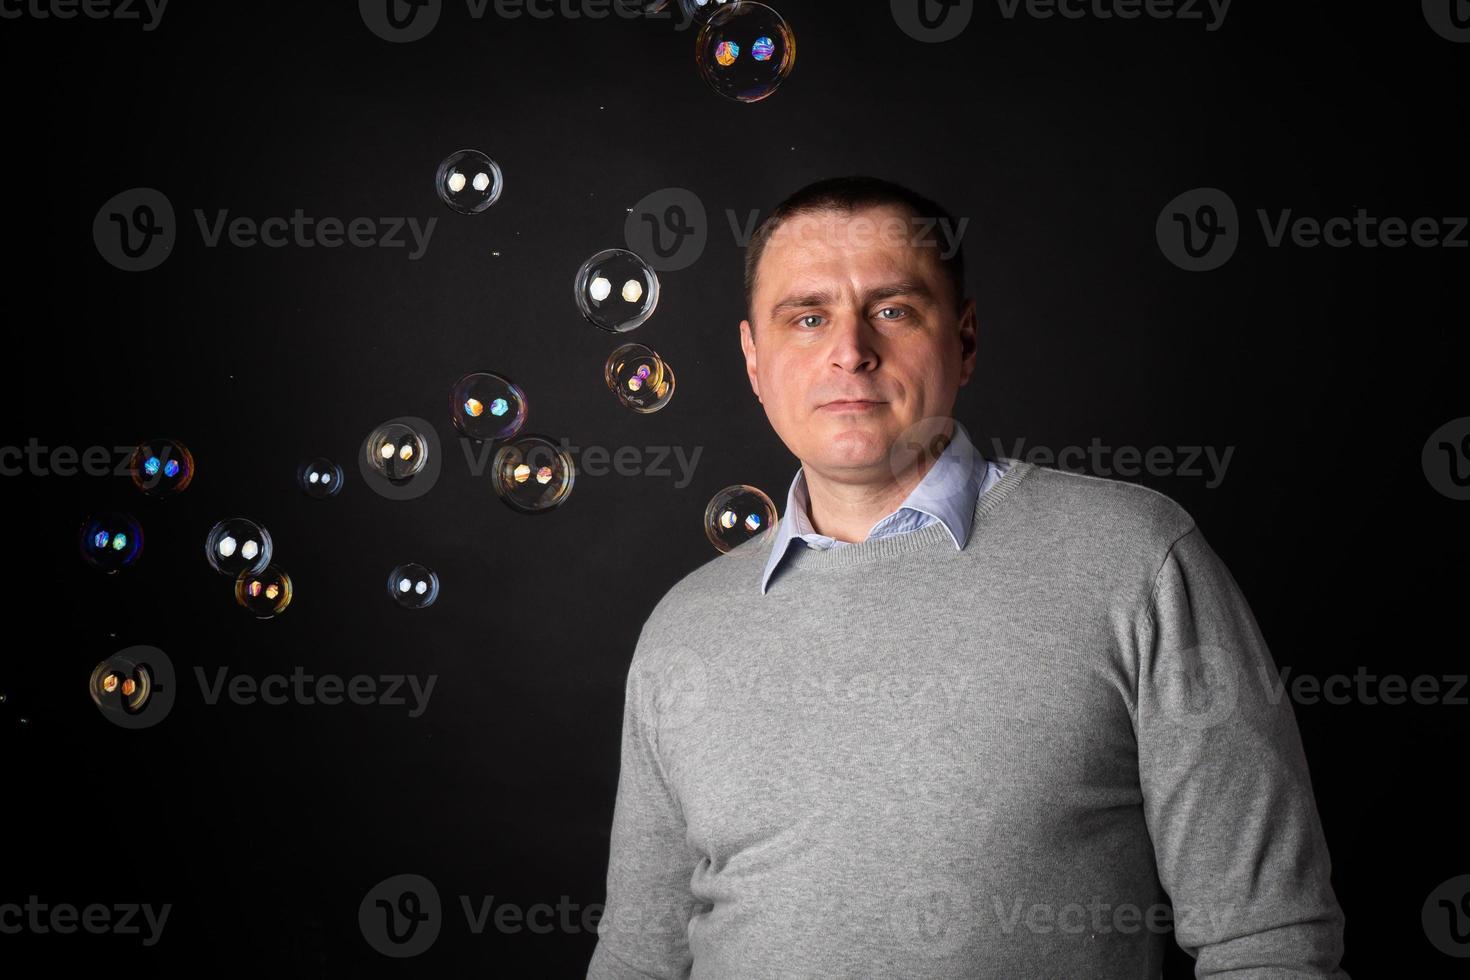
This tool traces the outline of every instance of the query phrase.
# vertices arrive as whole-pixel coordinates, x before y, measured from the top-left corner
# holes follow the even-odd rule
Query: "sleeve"
[[[1173,904],[1175,941],[1196,960],[1196,977],[1240,980],[1288,977],[1348,978],[1341,966],[1344,918],[1330,883],[1330,862],[1294,714],[1271,655],[1237,583],[1196,526],[1176,539],[1162,562],[1136,631],[1139,652],[1135,725],[1143,803],[1160,879]]]
[[[587,980],[672,980],[689,977],[692,961],[686,929],[696,904],[689,888],[697,859],[687,842],[684,817],[657,753],[655,702],[656,674],[644,668],[644,636],[640,639],[625,685],[620,772],[610,839],[606,903],[597,929],[599,938],[587,971]]]

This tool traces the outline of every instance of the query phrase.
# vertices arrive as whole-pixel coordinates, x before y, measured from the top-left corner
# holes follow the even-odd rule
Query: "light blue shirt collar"
[[[958,550],[963,549],[969,537],[975,505],[982,486],[987,480],[990,463],[977,452],[963,426],[955,419],[953,438],[897,510],[878,521],[869,532],[866,540],[912,531],[938,520],[945,526]],[[771,549],[764,569],[761,588],[764,594],[773,575],[795,541],[810,547],[825,548],[843,544],[812,530],[809,518],[809,500],[803,469],[799,468],[788,492],[785,510],[775,529]]]

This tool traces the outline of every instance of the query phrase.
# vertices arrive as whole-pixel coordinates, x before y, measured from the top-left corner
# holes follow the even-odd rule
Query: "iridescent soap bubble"
[[[713,496],[705,511],[705,531],[709,539],[719,551],[726,552],[760,534],[769,533],[776,522],[776,509],[770,498],[758,488],[747,485],[735,485],[724,488]]]
[[[145,493],[155,496],[166,496],[181,492],[187,488],[194,477],[195,467],[192,455],[183,443],[170,439],[157,439],[144,442],[135,448],[129,460],[129,473],[134,484]]]
[[[605,365],[605,381],[624,406],[636,412],[645,414],[657,411],[668,404],[674,392],[675,378],[672,369],[656,352],[641,344],[624,344],[613,350]]]
[[[762,3],[742,1],[723,5],[701,29],[696,46],[697,60],[702,76],[716,92],[730,99],[743,102],[756,102],[769,96],[791,75],[796,59],[796,40],[793,32],[779,13]]]
[[[428,458],[428,442],[423,435],[405,423],[390,421],[372,432],[365,443],[366,460],[373,471],[391,482],[402,482],[410,479],[423,470]]]
[[[503,188],[503,175],[497,163],[479,150],[465,149],[453,153],[440,164],[436,176],[436,186],[439,196],[451,209],[464,214],[476,214],[488,208],[498,200]]]
[[[148,664],[130,664],[125,666],[110,660],[99,663],[93,670],[89,679],[89,692],[93,701],[98,707],[118,712],[128,716],[138,715],[147,707],[154,694],[154,677]]]
[[[685,16],[702,23],[709,21],[713,15],[726,8],[734,5],[740,0],[680,0],[680,6]]]
[[[582,264],[575,279],[575,295],[578,308],[586,319],[601,329],[611,332],[624,332],[632,330],[643,324],[655,311],[659,294],[659,283],[656,273],[635,253],[622,249],[609,249],[597,253]]]
[[[273,544],[269,532],[254,521],[244,518],[231,518],[215,524],[206,537],[205,545],[206,559],[214,571],[225,576],[236,577],[243,573],[255,572],[267,566],[272,558]]]
[[[342,467],[329,459],[319,457],[304,462],[298,467],[297,476],[298,485],[306,495],[315,499],[327,499],[335,496],[340,492],[344,477]]]
[[[528,404],[524,392],[510,380],[500,375],[487,372],[467,374],[455,384],[451,393],[451,415],[455,427],[468,438],[485,441],[506,439],[515,435],[524,423],[528,410]]]
[[[436,602],[439,590],[439,580],[437,574],[422,564],[414,563],[407,563],[395,567],[390,573],[388,580],[388,590],[394,601],[407,608],[424,608]]]
[[[269,619],[286,610],[293,598],[293,585],[289,575],[276,565],[269,565],[260,570],[242,572],[235,581],[235,597],[238,604],[261,619]]]
[[[141,555],[143,544],[142,528],[130,515],[119,513],[105,513],[88,516],[79,529],[78,544],[83,559],[93,566],[109,574],[115,573],[134,564]]]
[[[501,447],[493,461],[493,478],[495,491],[508,506],[524,513],[540,513],[548,511],[562,504],[571,492],[575,474],[570,456],[547,438],[533,435],[521,437]]]

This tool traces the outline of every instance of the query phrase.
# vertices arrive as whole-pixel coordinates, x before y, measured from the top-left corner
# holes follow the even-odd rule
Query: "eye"
[[[899,307],[888,307],[878,310],[875,316],[881,320],[895,320],[903,318],[906,314],[906,311]]]
[[[808,327],[815,327],[820,325],[820,323],[808,323],[808,321],[819,321],[823,318],[818,314],[808,314],[799,318],[797,322],[799,326]]]

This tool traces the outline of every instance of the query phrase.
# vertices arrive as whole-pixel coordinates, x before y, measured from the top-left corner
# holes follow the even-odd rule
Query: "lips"
[[[874,408],[883,403],[879,401],[870,399],[845,399],[826,403],[818,407],[828,410],[862,410]]]

